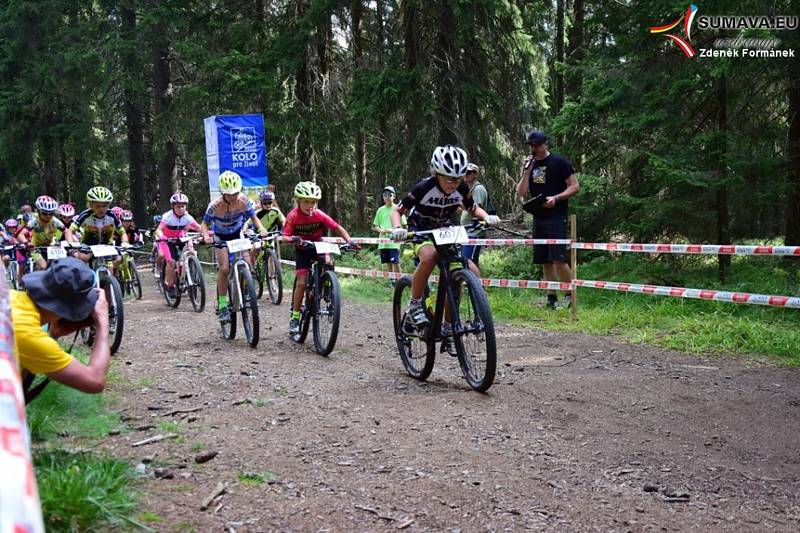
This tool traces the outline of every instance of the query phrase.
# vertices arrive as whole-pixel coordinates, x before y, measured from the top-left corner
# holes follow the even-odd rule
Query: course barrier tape
[[[473,239],[468,240],[467,244],[471,245],[494,246],[504,246],[531,245],[535,244],[540,245],[568,245],[573,242],[569,239]],[[399,244],[389,238],[368,238],[356,237],[351,240],[359,244]],[[323,240],[340,244],[346,243],[342,238],[336,237],[323,237]]]
[[[760,305],[777,307],[800,308],[800,297],[779,296],[689,288],[650,285],[577,279],[573,281],[576,286],[627,292],[684,298],[689,298],[736,303]]]
[[[576,249],[597,250],[628,252],[657,253],[728,255],[757,255],[780,256],[800,256],[800,246],[756,246],[722,245],[674,244],[647,244],[625,243],[589,243],[576,242],[571,246]]]
[[[0,470],[2,477],[0,484],[0,533],[35,533],[44,532],[41,510],[34,471],[31,459],[29,434],[26,426],[23,394],[16,359],[13,352],[14,340],[10,311],[9,292],[6,280],[6,271],[0,262]]]
[[[555,282],[535,280],[521,280],[480,278],[483,286],[515,288],[532,289],[547,289],[564,290],[568,291],[572,289],[572,285],[568,283]],[[409,276],[412,274],[381,271],[344,267],[336,265],[334,270],[338,273],[376,278],[391,279],[399,279],[405,276]],[[438,283],[438,275],[431,275],[429,279],[434,283]],[[293,266],[295,262],[287,260],[281,260],[281,262]]]

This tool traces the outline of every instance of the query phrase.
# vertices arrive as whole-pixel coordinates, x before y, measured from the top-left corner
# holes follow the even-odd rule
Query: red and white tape
[[[656,253],[698,254],[753,255],[794,256],[800,256],[800,246],[756,246],[722,245],[674,244],[647,244],[625,243],[588,243],[576,242],[571,246],[576,249],[586,249],[628,252]]]
[[[626,283],[577,279],[572,282],[578,286],[617,291],[656,295],[717,301],[778,307],[800,308],[800,297],[795,297],[757,294],[699,289]]]
[[[500,246],[533,245],[533,244],[542,245],[568,245],[573,242],[568,239],[469,239],[467,245]],[[353,238],[353,241],[359,244],[398,244],[394,241],[386,238]],[[323,240],[341,244],[345,242],[342,238],[323,237]]]
[[[26,425],[23,395],[16,360],[13,353],[14,338],[9,305],[9,294],[6,282],[6,272],[0,263],[0,470],[4,479],[0,483],[0,532],[18,532],[35,533],[44,532],[41,510],[37,490],[36,480],[31,460],[29,435]]]

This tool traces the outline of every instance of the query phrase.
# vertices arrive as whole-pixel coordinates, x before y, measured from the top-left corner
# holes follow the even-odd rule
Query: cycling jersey
[[[246,220],[254,216],[255,212],[254,204],[247,196],[240,194],[237,199],[230,203],[226,202],[222,196],[210,202],[203,218],[203,222],[210,226],[214,233],[228,236],[237,234],[241,231]]]
[[[87,209],[77,215],[70,228],[73,232],[80,231],[81,235],[80,242],[88,245],[107,244],[113,244],[114,235],[123,235],[124,229],[119,218],[109,210],[103,217],[96,217],[92,209]]]
[[[269,232],[270,231],[280,230],[285,222],[285,217],[279,209],[274,207],[269,209],[261,209],[256,212],[256,217],[260,219],[264,228]]]
[[[336,221],[319,209],[314,209],[310,216],[305,214],[298,208],[293,208],[285,218],[283,231],[283,235],[289,237],[294,236],[298,236],[307,241],[321,241],[325,228],[334,231],[338,230],[339,225]]]
[[[26,226],[27,234],[29,237],[29,243],[34,246],[49,246],[58,241],[65,230],[65,226],[57,217],[52,217],[48,223],[43,223],[37,215],[32,218]]]
[[[474,210],[475,204],[469,194],[469,187],[463,180],[454,192],[448,195],[439,186],[437,176],[431,176],[420,180],[403,199],[398,210],[402,216],[414,208],[408,215],[409,229],[413,231],[419,231],[428,230],[450,225],[450,220],[455,211],[460,207],[470,212]]]
[[[162,215],[162,219],[158,227],[166,238],[179,238],[185,236],[189,230],[199,230],[199,225],[193,217],[187,213],[181,216],[177,216],[172,209]]]

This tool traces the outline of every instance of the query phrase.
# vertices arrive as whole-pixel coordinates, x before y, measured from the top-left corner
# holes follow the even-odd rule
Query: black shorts
[[[397,249],[379,249],[380,258],[380,262],[383,264],[391,263],[395,264],[399,264],[400,259],[399,250]]]
[[[559,217],[550,217],[546,218],[534,218],[533,229],[533,235],[535,239],[566,239],[568,232],[568,223],[567,218]],[[550,264],[556,261],[567,262],[568,258],[567,245],[533,245],[533,262],[536,264]]]
[[[295,264],[296,272],[301,273],[308,272],[313,264],[317,259],[318,255],[315,248],[295,248]]]

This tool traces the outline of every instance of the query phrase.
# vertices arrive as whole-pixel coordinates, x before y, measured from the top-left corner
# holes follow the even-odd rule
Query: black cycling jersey
[[[459,207],[471,212],[475,205],[469,193],[469,187],[463,180],[454,192],[448,195],[439,187],[437,176],[430,176],[423,179],[413,187],[411,191],[401,200],[399,210],[401,214],[408,214],[408,221],[409,229],[413,231],[429,230],[449,225],[452,216]]]

